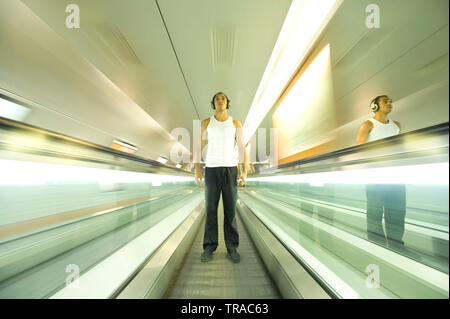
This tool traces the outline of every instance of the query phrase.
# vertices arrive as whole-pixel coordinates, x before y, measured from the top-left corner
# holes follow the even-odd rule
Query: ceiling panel
[[[369,112],[367,106],[372,98],[384,92],[397,100],[402,98],[445,78],[445,71],[448,75],[448,59],[444,58],[448,51],[448,0],[405,0],[393,1],[383,0],[374,2],[380,7],[380,29],[368,29],[365,24],[365,18],[369,15],[365,11],[366,6],[374,1],[346,0],[338,10],[323,33],[321,40],[317,47],[317,51],[327,43],[330,43],[337,111],[339,124],[343,125]],[[422,77],[415,77],[409,75],[436,60],[435,65],[442,65],[443,75],[433,66],[422,72]]]
[[[113,138],[123,139],[139,147],[139,155],[151,158],[168,153],[173,143],[168,133],[149,115],[116,85],[78,52],[21,2],[13,0],[5,0],[1,2],[0,23],[0,88],[29,103],[33,109],[24,122],[110,147]]]
[[[9,33],[11,49],[2,55],[12,54],[16,65],[27,64],[29,68],[11,67],[9,71],[16,74],[9,78],[3,78],[3,88],[27,98],[62,116],[78,123],[75,127],[91,127],[106,135],[88,136],[89,141],[107,141],[113,137],[120,137],[140,147],[140,154],[169,154],[173,142],[167,133],[178,127],[187,128],[192,134],[192,121],[205,118],[212,114],[209,102],[213,94],[220,90],[226,92],[232,100],[231,115],[243,122],[246,116],[292,0],[256,0],[238,1],[200,0],[184,1],[166,0],[152,1],[142,0],[124,1],[80,0],[76,2],[80,9],[80,29],[66,28],[66,6],[73,2],[66,0],[23,0],[19,2],[7,0],[2,3],[4,15],[14,9],[19,11],[29,23],[4,24],[3,32]],[[44,122],[43,113],[34,113],[29,119]],[[61,123],[53,128],[70,127]],[[33,81],[41,81],[38,86],[33,86]],[[154,121],[153,126],[145,124]]]
[[[80,29],[68,29],[64,24],[67,14],[64,8],[72,1],[44,0],[37,1],[29,0],[22,0],[26,4],[57,33],[77,52],[89,61],[163,127],[169,132],[175,127],[188,127],[191,118],[198,117],[191,100],[158,9],[155,1],[140,0],[126,1],[114,0],[106,2],[99,0],[83,0],[77,1],[80,11]],[[133,63],[129,58],[133,57],[138,63]]]
[[[229,113],[243,123],[248,112],[289,8],[291,0],[232,0],[228,1],[210,0],[193,0],[189,1],[167,0],[158,0],[168,31],[172,40],[192,96],[201,119],[207,118],[213,114],[210,105],[211,97],[218,91],[224,91],[233,102]]]

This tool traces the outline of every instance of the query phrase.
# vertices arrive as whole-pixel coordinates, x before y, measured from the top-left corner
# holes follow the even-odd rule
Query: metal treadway
[[[204,220],[199,228],[191,247],[184,258],[184,262],[178,268],[164,297],[168,299],[195,299],[220,298],[253,299],[279,299],[281,295],[266,269],[240,217],[236,214],[240,239],[238,250],[241,256],[241,262],[236,264],[226,257],[227,252],[224,241],[223,228],[223,207],[222,200],[220,200],[218,210],[219,238],[219,245],[214,253],[211,261],[204,263],[199,260],[202,252],[202,248],[204,229]]]

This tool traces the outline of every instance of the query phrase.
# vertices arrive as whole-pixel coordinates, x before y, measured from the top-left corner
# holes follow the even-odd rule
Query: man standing
[[[221,193],[224,207],[224,237],[229,259],[236,263],[240,261],[240,256],[237,250],[239,243],[239,237],[235,215],[237,196],[237,185],[238,171],[237,166],[244,161],[240,176],[241,181],[238,186],[244,185],[247,175],[247,165],[248,161],[244,146],[242,127],[241,123],[227,114],[230,105],[230,101],[224,93],[220,92],[214,95],[210,105],[215,111],[214,115],[202,121],[201,126],[201,155],[206,141],[208,141],[205,163],[205,188],[206,218],[203,245],[204,250],[201,256],[201,262],[212,260],[212,255],[218,245],[218,235],[217,212],[218,205]],[[195,181],[200,187],[202,176],[198,156],[195,165]],[[238,150],[236,154],[236,145]]]
[[[388,119],[388,115],[393,109],[392,103],[392,99],[385,95],[383,95],[375,98],[371,103],[371,108],[375,115],[374,117],[364,122],[360,127],[358,131],[357,136],[356,143],[360,144],[396,135],[400,134],[401,130],[401,127],[399,122]]]
[[[403,240],[406,206],[406,190],[404,184],[366,184],[367,210],[367,225],[368,239],[391,248],[403,248]],[[371,107],[376,116],[364,122],[360,127],[357,134],[356,143],[360,144],[392,136],[400,134],[401,127],[399,122],[390,120],[388,116],[392,109],[392,101],[387,95],[381,95],[372,100]],[[382,226],[383,212],[385,221],[386,236]]]

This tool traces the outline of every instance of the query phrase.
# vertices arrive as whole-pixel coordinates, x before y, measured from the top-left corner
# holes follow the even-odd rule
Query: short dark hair
[[[225,96],[227,100],[227,109],[229,109],[230,104],[231,106],[231,101],[225,93],[221,92],[217,92],[213,97],[211,101],[211,105],[214,110],[215,108],[214,101],[215,97],[219,94],[221,94],[225,95]]]
[[[386,95],[379,95],[381,96],[377,96],[373,101],[377,104],[379,104],[379,100],[383,97],[389,97]]]

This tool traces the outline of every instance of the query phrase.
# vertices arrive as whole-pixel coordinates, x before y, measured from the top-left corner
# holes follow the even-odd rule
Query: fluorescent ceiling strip
[[[289,175],[279,176],[257,177],[246,179],[249,181],[272,182],[291,183],[308,183],[314,186],[328,184],[420,184],[445,185],[449,185],[449,162],[442,163],[415,165],[393,167],[375,168],[328,172]]]
[[[135,150],[137,150],[137,148],[131,145],[117,140],[113,140],[113,143],[118,144],[125,147]]]
[[[276,101],[303,60],[317,38],[342,2],[342,0],[294,0],[291,5],[279,35],[259,86],[244,124],[244,138],[246,144]]]
[[[168,161],[169,160],[163,157],[158,157],[157,161],[163,164],[166,164]]]
[[[30,111],[31,110],[27,108],[4,99],[0,98],[0,117],[2,117],[13,120],[18,121],[22,121],[27,115]]]

